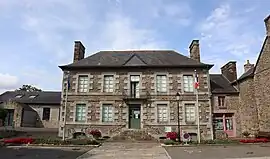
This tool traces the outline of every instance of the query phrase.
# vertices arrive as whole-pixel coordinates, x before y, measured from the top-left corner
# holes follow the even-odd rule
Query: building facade
[[[99,129],[103,135],[107,135],[112,136],[127,129],[139,129],[144,130],[153,135],[158,136],[164,136],[166,131],[177,131],[178,103],[180,107],[179,113],[181,132],[188,132],[196,136],[197,132],[197,123],[196,98],[194,86],[195,70],[199,80],[200,86],[198,90],[199,102],[199,114],[201,134],[203,139],[212,139],[211,99],[209,69],[213,66],[212,65],[201,63],[200,59],[199,40],[194,40],[190,46],[190,58],[182,55],[174,51],[166,50],[130,51],[101,51],[84,59],[84,47],[81,42],[75,42],[74,57],[74,63],[60,67],[63,71],[64,76],[63,80],[62,101],[59,134],[61,137],[65,127],[65,136],[70,137],[74,132],[83,131],[86,133],[92,129]],[[67,83],[69,83],[70,86],[67,92]],[[175,94],[180,93],[179,99]]]
[[[7,109],[8,113],[4,123],[1,124],[4,126],[8,126],[16,128],[23,127],[46,128],[53,128],[57,129],[59,126],[60,103],[61,99],[61,92],[51,92],[47,91],[39,92],[35,92],[13,91],[8,91],[0,95],[0,108]]]

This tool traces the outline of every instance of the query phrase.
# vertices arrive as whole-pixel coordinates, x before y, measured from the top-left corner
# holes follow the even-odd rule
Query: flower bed
[[[171,140],[176,141],[177,137],[177,133],[175,132],[167,132],[166,137],[166,138]]]
[[[15,138],[11,139],[6,139],[3,141],[5,145],[6,144],[32,144],[34,140],[33,138]]]
[[[250,138],[246,138],[248,139],[244,139],[238,140],[242,143],[262,143],[269,142],[270,140],[266,138],[256,138],[254,139]]]

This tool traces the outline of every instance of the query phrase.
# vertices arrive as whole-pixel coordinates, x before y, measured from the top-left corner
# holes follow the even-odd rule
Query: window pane
[[[104,92],[113,92],[114,85],[114,81],[112,80],[114,80],[114,76],[112,75],[105,75],[104,78],[104,84],[103,88]]]
[[[158,118],[158,122],[167,122],[168,120],[168,118],[167,105],[162,104],[158,104],[157,106],[157,110],[158,116],[157,114]]]
[[[80,122],[85,121],[86,121],[86,104],[77,104],[76,107],[76,111],[75,120],[78,121],[82,121]]]
[[[193,104],[186,104],[185,107],[185,118],[187,122],[194,122],[195,120],[195,105]]]
[[[112,122],[113,120],[113,109],[112,105],[108,104],[104,104],[102,107],[102,121],[105,122]]]

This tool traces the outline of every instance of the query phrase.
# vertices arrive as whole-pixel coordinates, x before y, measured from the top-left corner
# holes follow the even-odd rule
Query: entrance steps
[[[123,130],[119,133],[115,135],[110,138],[110,141],[157,141],[157,140],[153,135],[149,134],[146,130],[142,129],[121,129]]]

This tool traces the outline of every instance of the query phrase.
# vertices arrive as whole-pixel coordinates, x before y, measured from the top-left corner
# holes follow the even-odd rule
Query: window
[[[80,75],[78,81],[78,88],[79,92],[87,92],[88,84],[88,76],[86,75]]]
[[[24,95],[16,95],[15,98],[20,98]]]
[[[221,107],[225,107],[225,96],[218,96],[218,106]]]
[[[233,122],[231,118],[229,119],[225,119],[225,126],[226,130],[233,130]]]
[[[184,92],[193,92],[194,90],[194,79],[192,75],[184,75],[183,79],[184,77]]]
[[[167,76],[165,75],[157,75],[156,80],[156,84],[157,92],[163,93],[167,92]]]
[[[114,76],[112,75],[104,75],[104,89],[103,87],[104,91],[105,92],[113,92],[114,84]]]
[[[43,113],[42,120],[50,120],[50,108],[43,108]]]
[[[185,121],[188,122],[195,122],[196,121],[195,116],[195,104],[186,104],[185,107]]]
[[[113,108],[111,104],[104,104],[102,107],[102,122],[112,122],[113,120]]]
[[[35,98],[37,96],[35,95],[30,95],[29,98]]]
[[[157,107],[158,118],[158,122],[167,122],[168,120],[168,114],[167,105],[165,104],[158,104]]]
[[[82,122],[86,121],[86,104],[77,104],[76,107],[76,114],[75,121]]]
[[[223,119],[214,119],[213,123],[214,121],[214,126],[215,130],[223,130]]]

